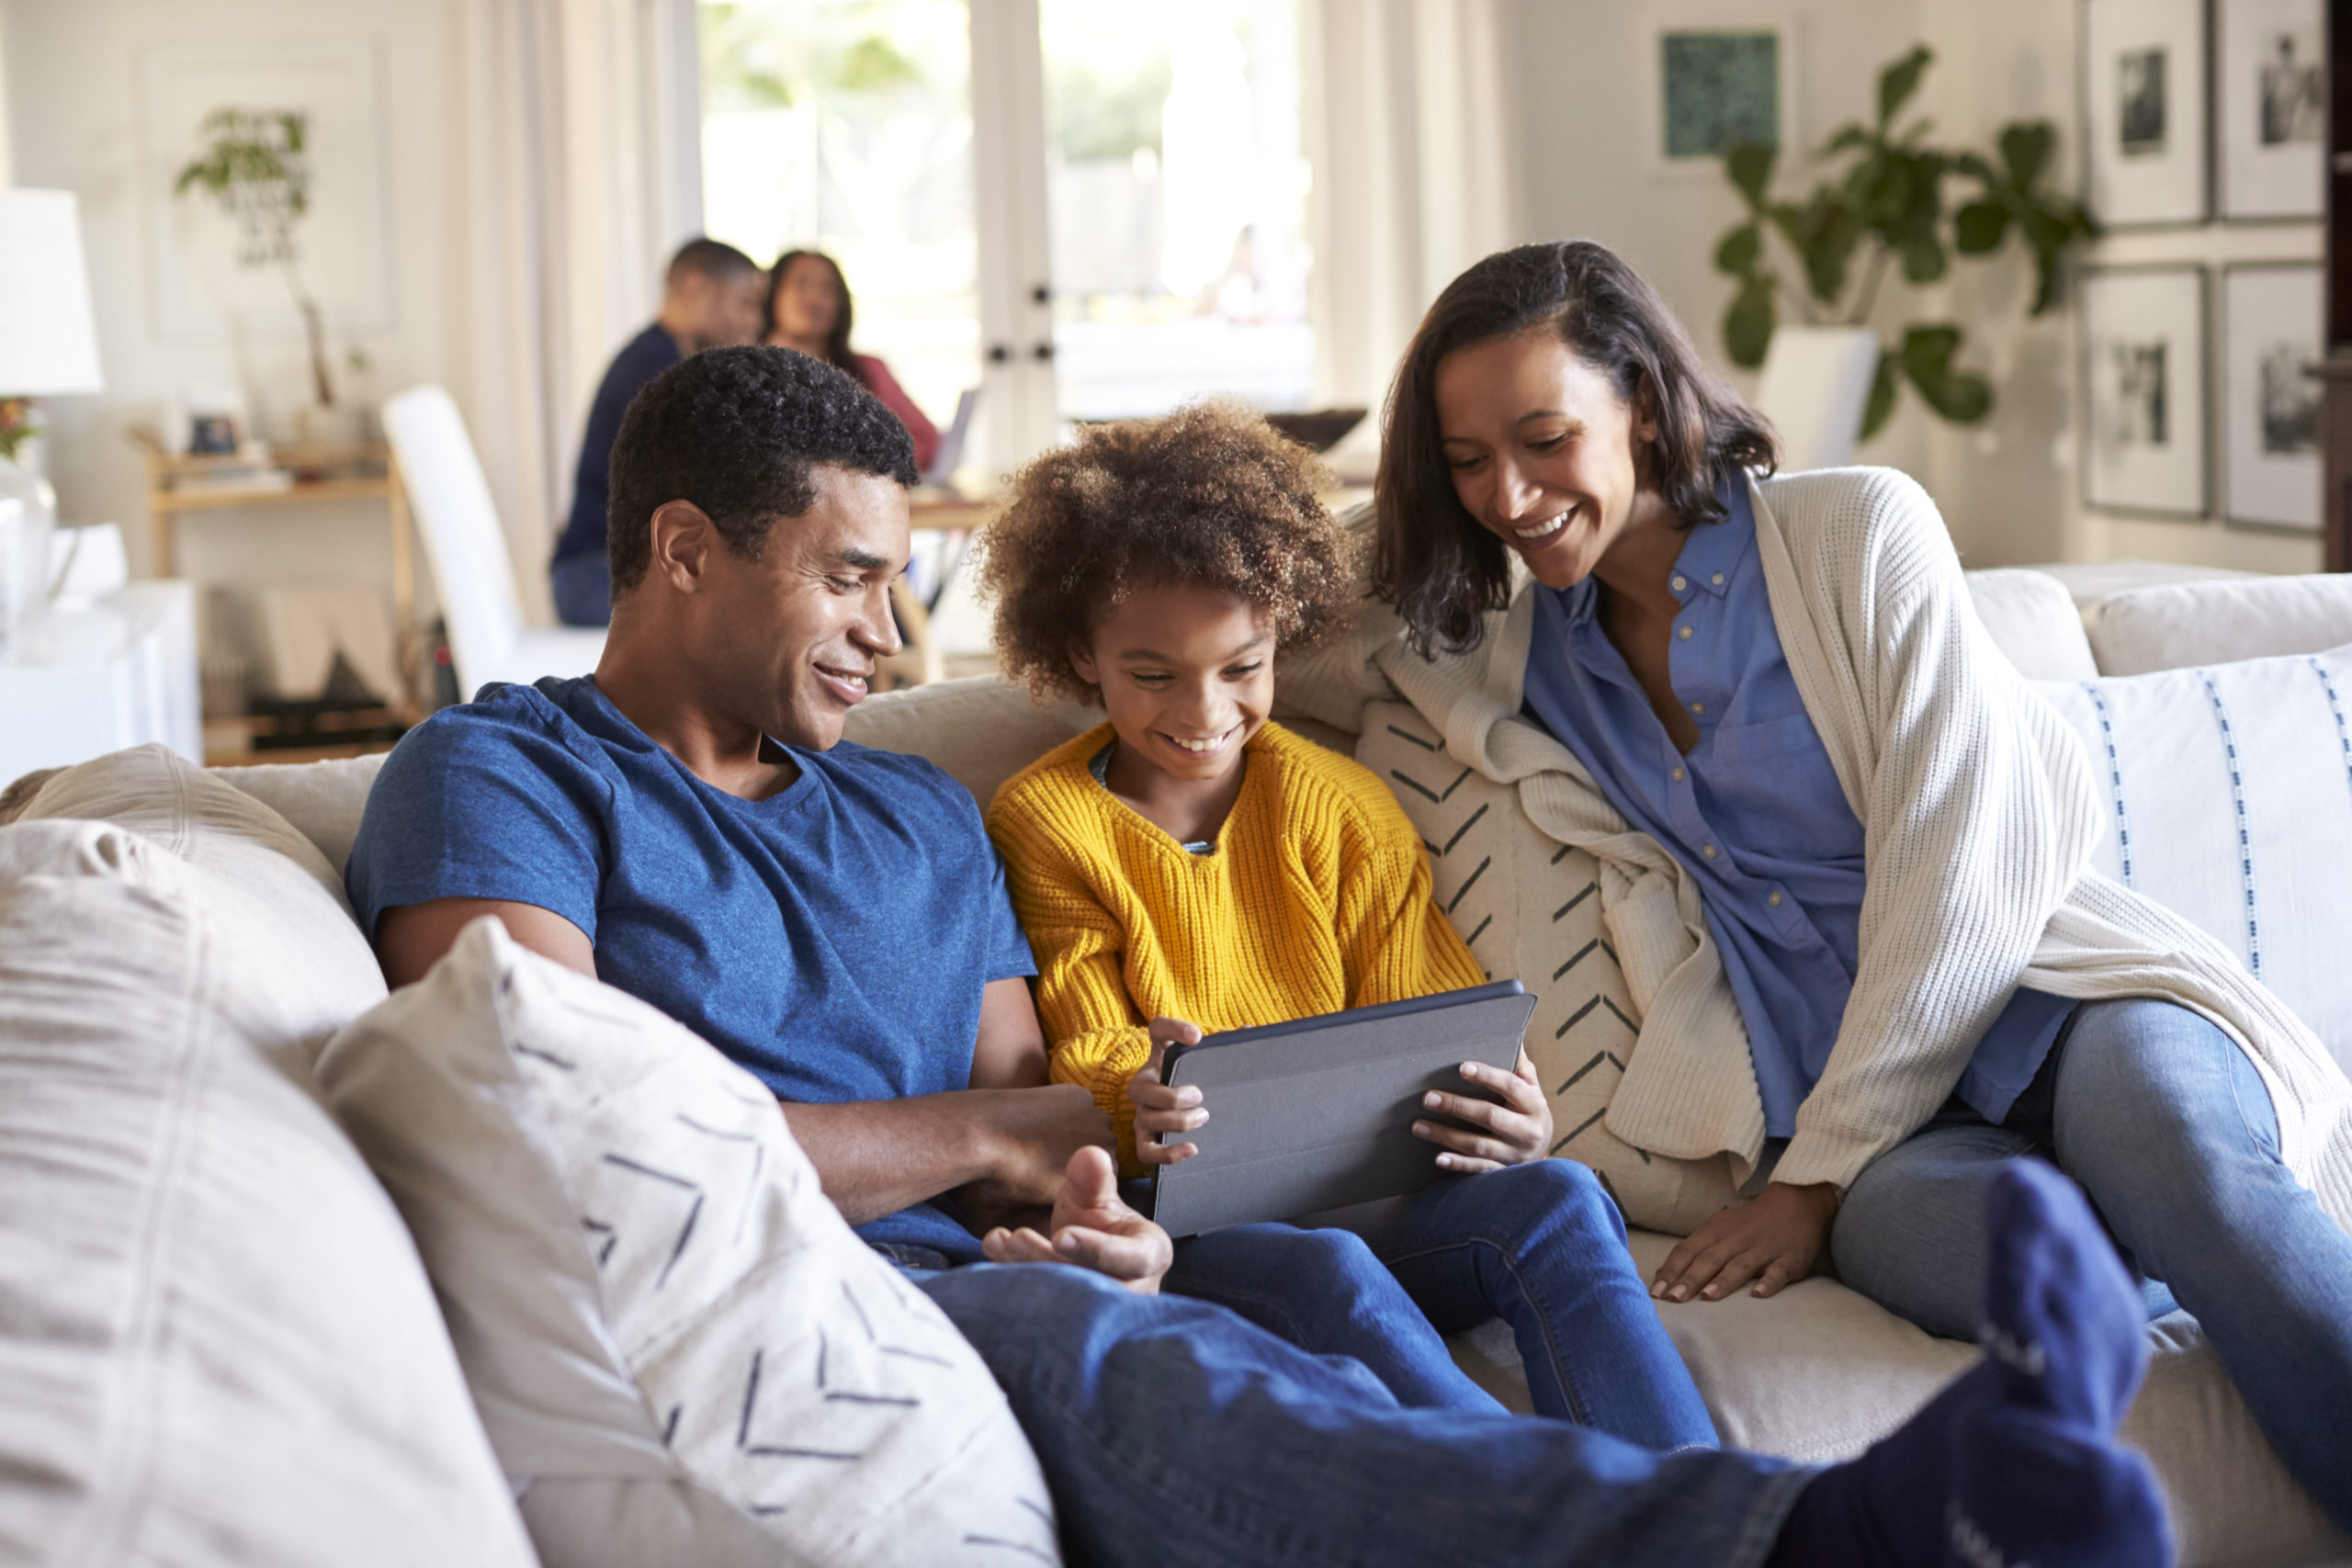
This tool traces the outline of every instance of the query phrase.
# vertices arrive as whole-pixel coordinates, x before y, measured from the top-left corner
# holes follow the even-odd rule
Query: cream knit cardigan
[[[1772,1176],[1779,1181],[1848,1185],[1874,1159],[1922,1125],[1955,1089],[1975,1043],[2019,985],[2074,998],[2153,997],[2179,1003],[2215,1021],[2245,1050],[2272,1095],[2285,1161],[2339,1224],[2352,1229],[2352,1087],[2311,1031],[2205,932],[2088,868],[2102,824],[2089,769],[2073,732],[1992,645],[1976,618],[1940,514],[1918,485],[1894,470],[1854,468],[1766,479],[1754,485],[1756,533],[1774,621],[1799,692],[1866,836],[1860,964],[1838,1038]],[[1455,760],[1516,789],[1529,818],[1548,836],[1590,852],[1600,863],[1602,905],[1641,1021],[1638,1042],[1607,1112],[1609,1129],[1639,1148],[1690,1159],[1724,1152],[1751,1168],[1763,1152],[1765,1127],[1747,1035],[1693,884],[1653,840],[1628,828],[1568,750],[1521,715],[1533,602],[1523,590],[1472,653],[1426,660],[1408,651],[1390,620],[1369,622],[1338,664],[1369,660],[1443,735]]]

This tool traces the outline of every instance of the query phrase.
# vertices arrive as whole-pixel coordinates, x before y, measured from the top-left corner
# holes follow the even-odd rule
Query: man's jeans
[[[1310,1356],[1217,1306],[1177,1296],[1136,1296],[1100,1276],[1057,1265],[971,1266],[916,1278],[987,1361],[1037,1453],[1056,1499],[1066,1553],[1071,1562],[1204,1568],[1268,1562],[1310,1565],[1478,1563],[1484,1568],[1750,1567],[1763,1562],[1810,1472],[1768,1458],[1701,1450],[1662,1456],[1569,1424],[1537,1417],[1404,1408],[1356,1362]]]
[[[1349,1357],[1362,1363],[1405,1405],[1493,1415],[1502,1408],[1455,1366],[1442,1337],[1501,1316],[1514,1330],[1535,1410],[1657,1450],[1716,1445],[1713,1422],[1633,1263],[1620,1213],[1588,1168],[1566,1161],[1543,1160],[1464,1178],[1448,1178],[1405,1201],[1367,1234],[1269,1224],[1235,1227],[1180,1242],[1165,1290],[1220,1304],[1315,1355]]]
[[[1973,1340],[1986,1264],[1985,1188],[2003,1160],[2035,1152],[2052,1159],[2083,1186],[2145,1287],[2152,1316],[2180,1306],[2195,1315],[2254,1416],[2290,1471],[2339,1526],[2352,1527],[2352,1243],[2279,1161],[2277,1117],[2256,1070],[2224,1032],[2188,1010],[2155,1000],[2085,1003],[2042,1071],[1999,1127],[1955,1106],[1870,1167],[1850,1189],[1832,1233],[1835,1261],[1842,1280],[1933,1333]]]
[[[554,559],[549,567],[552,598],[560,622],[571,626],[605,626],[611,619],[609,566],[606,555],[602,551]]]

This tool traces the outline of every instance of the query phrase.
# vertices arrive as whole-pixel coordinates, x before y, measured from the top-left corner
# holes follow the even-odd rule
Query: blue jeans
[[[607,556],[601,550],[594,553],[556,558],[549,567],[551,593],[560,619],[566,625],[594,626],[607,626],[611,617],[609,565]]]
[[[1240,1226],[1181,1241],[1164,1289],[1222,1305],[1315,1355],[1350,1357],[1370,1370],[1404,1405],[1495,1415],[1502,1408],[1455,1366],[1442,1337],[1501,1316],[1514,1330],[1535,1410],[1657,1450],[1716,1445],[1713,1425],[1634,1266],[1618,1211],[1588,1168],[1568,1161],[1543,1160],[1469,1177],[1446,1179],[1405,1201],[1367,1234],[1277,1224]]]
[[[2255,1067],[2224,1032],[2188,1010],[2150,999],[2085,1003],[2038,1077],[1999,1127],[1953,1107],[1864,1171],[1849,1190],[1831,1234],[1836,1269],[1845,1282],[1935,1334],[1974,1339],[1988,1248],[1984,1224],[1985,1184],[2003,1160],[2033,1152],[2051,1158],[2086,1189],[2127,1263],[2142,1275],[2152,1316],[2178,1305],[2195,1315],[2246,1404],[2289,1470],[2339,1527],[2352,1528],[2352,1243],[2279,1161],[2276,1115]]]
[[[986,1360],[1036,1451],[1055,1497],[1069,1562],[1160,1568],[1224,1568],[1234,1563],[1546,1565],[1550,1567],[1750,1568],[1764,1562],[1810,1472],[1770,1458],[1702,1450],[1658,1455],[1572,1425],[1532,1417],[1404,1407],[1352,1363],[1313,1357],[1215,1305],[1177,1296],[1135,1296],[1099,1276],[1059,1265],[975,1266],[915,1278]]]

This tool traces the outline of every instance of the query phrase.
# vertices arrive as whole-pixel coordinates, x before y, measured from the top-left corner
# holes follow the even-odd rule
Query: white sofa
[[[300,1269],[242,1262],[255,1293],[235,1307],[254,1321],[223,1329],[218,1309],[181,1330],[188,1307],[173,1272],[198,1266],[171,1248],[138,1250],[138,1298],[160,1329],[91,1307],[93,1327],[64,1335],[90,1397],[25,1396],[8,1369],[34,1365],[68,1295],[130,1292],[68,1267],[49,1274],[0,1262],[0,1412],[23,1400],[44,1416],[37,1431],[0,1416],[0,1556],[32,1561],[303,1562],[300,1531],[266,1542],[195,1517],[244,1483],[200,1461],[209,1437],[190,1423],[122,1415],[118,1364],[158,1337],[178,1346],[175,1373],[149,1378],[176,1409],[200,1386],[243,1408],[254,1431],[300,1389],[256,1395],[238,1358],[267,1357],[281,1318],[302,1319],[323,1346],[336,1331],[322,1303],[368,1302],[372,1378],[406,1380],[400,1397],[368,1403],[368,1387],[319,1398],[357,1431],[333,1436],[313,1411],[266,1442],[288,1495],[308,1484],[303,1460],[342,1441],[391,1446],[408,1465],[384,1502],[345,1515],[314,1498],[306,1513],[344,1562],[514,1562],[518,1530],[482,1476],[488,1452],[450,1407],[453,1370],[421,1314],[423,1269],[384,1223],[390,1211],[316,1104],[303,1072],[325,1033],[382,998],[350,968],[358,931],[325,900],[354,837],[377,760],[217,772],[259,807],[226,826],[175,799],[169,769],[126,767],[79,812],[132,829],[139,840],[41,822],[37,779],[0,792],[0,934],[14,910],[56,940],[0,955],[0,983],[15,963],[103,976],[120,967],[108,924],[149,907],[133,897],[91,905],[80,928],[41,914],[65,861],[161,885],[175,854],[207,878],[209,941],[300,997],[299,1016],[253,1019],[202,985],[122,1012],[121,1028],[146,1041],[178,1010],[193,1051],[243,1052],[270,1068],[254,1095],[277,1104],[276,1120],[228,1106],[197,1148],[247,1160],[243,1201],[266,1203],[253,1224],[315,1246],[364,1246],[368,1268],[334,1267],[308,1301]],[[1824,1277],[1772,1299],[1660,1308],[1729,1443],[1818,1462],[1849,1455],[1897,1424],[1973,1357],[1973,1347],[1934,1339]],[[2108,660],[2197,665],[2250,654],[2314,652],[2352,643],[2352,579],[2245,580],[2136,589],[2081,604],[2048,573],[1975,573],[1971,584],[1992,637],[2030,676],[2077,681],[2109,672]],[[2184,1563],[2352,1563],[2352,1540],[2333,1529],[2280,1469],[2188,1318],[2177,1314],[2150,1326],[2154,1369],[2126,1427],[2163,1477]],[[873,698],[853,716],[851,739],[930,756],[985,800],[1001,778],[1094,716],[1075,705],[1041,705],[991,677]],[[52,1522],[135,1507],[165,1511],[179,1529],[125,1533],[104,1558],[62,1554]],[[0,1089],[61,1072],[57,1041],[11,1036],[6,984],[0,984]],[[184,1156],[132,1143],[107,1156],[128,1165],[122,1214],[146,1214]],[[1462,1362],[1506,1399],[1525,1404],[1509,1336],[1489,1330],[1456,1342]],[[0,1257],[28,1237],[70,1258],[38,1203],[14,1202],[0,1179]],[[0,1175],[39,1164],[41,1116],[0,1106]],[[1355,739],[1327,704],[1288,713],[1295,728],[1344,750]],[[457,1499],[424,1529],[408,1521],[435,1484]],[[88,1477],[40,1445],[71,1427]],[[311,1210],[330,1200],[346,1212],[330,1245]],[[1637,1231],[1636,1258],[1654,1267],[1671,1238]],[[209,1280],[214,1306],[237,1297],[235,1274]],[[210,1236],[235,1237],[235,1211],[209,1213]],[[209,1075],[213,1098],[243,1094],[233,1074]],[[68,1116],[99,1117],[99,1100],[57,1100]],[[421,1467],[408,1452],[431,1432],[435,1458]],[[308,1352],[314,1368],[333,1362],[333,1346]],[[132,1042],[79,1041],[85,1054]]]

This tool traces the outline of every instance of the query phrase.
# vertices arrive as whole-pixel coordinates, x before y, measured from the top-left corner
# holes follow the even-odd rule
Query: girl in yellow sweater
[[[1188,1157],[1194,1145],[1159,1145],[1158,1134],[1193,1131],[1213,1113],[1196,1089],[1168,1089],[1158,1071],[1166,1045],[1225,1031],[1432,994],[1487,978],[1431,898],[1429,865],[1416,832],[1379,779],[1349,759],[1270,722],[1275,652],[1309,646],[1344,621],[1356,592],[1341,534],[1317,498],[1326,477],[1313,460],[1245,409],[1208,403],[1158,420],[1104,425],[1027,466],[985,541],[984,584],[998,598],[997,642],[1006,668],[1038,689],[1101,702],[1108,721],[1044,757],[1002,786],[987,816],[1039,967],[1036,994],[1056,1080],[1087,1086],[1114,1122],[1126,1170]],[[1429,1108],[1471,1124],[1416,1123],[1448,1179],[1411,1198],[1373,1235],[1272,1224],[1236,1227],[1182,1241],[1164,1288],[1222,1303],[1310,1351],[1360,1359],[1403,1404],[1493,1411],[1497,1405],[1455,1367],[1441,1337],[1501,1315],[1515,1330],[1536,1408],[1655,1449],[1714,1445],[1713,1427],[1634,1270],[1616,1210],[1586,1167],[1552,1158],[1549,1107],[1523,1052],[1515,1075],[1465,1063],[1471,1093],[1430,1095]]]

